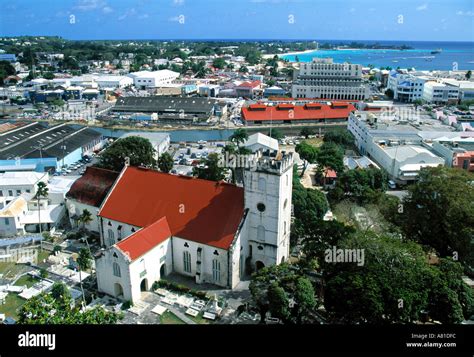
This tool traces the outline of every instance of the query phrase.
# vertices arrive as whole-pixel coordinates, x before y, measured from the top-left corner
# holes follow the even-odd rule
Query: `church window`
[[[258,241],[264,242],[265,240],[265,227],[261,225],[257,227],[257,237]]]
[[[117,277],[121,277],[121,273],[119,264],[116,262],[114,262],[113,265],[113,275]]]
[[[191,273],[191,255],[189,252],[185,251],[184,253],[183,251],[183,259],[184,271],[188,273]]]
[[[108,229],[108,238],[109,246],[113,246],[111,245],[115,244],[115,240],[114,233],[112,229]]]
[[[264,212],[266,208],[265,204],[261,203],[258,203],[257,206],[258,211],[263,212]]]
[[[212,263],[213,279],[215,283],[220,283],[220,262],[216,259],[214,259]]]

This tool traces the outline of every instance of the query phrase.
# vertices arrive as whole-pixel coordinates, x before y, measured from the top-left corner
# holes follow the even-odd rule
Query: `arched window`
[[[284,223],[284,232],[285,236],[287,232],[287,226],[285,221]]]
[[[258,179],[258,190],[265,192],[266,192],[266,180],[262,177]]]
[[[216,259],[214,259],[212,263],[213,279],[214,282],[216,283],[220,283],[220,262]]]
[[[286,186],[290,185],[289,184],[289,174],[287,174],[286,177]]]
[[[108,229],[108,238],[109,246],[111,246],[115,244],[115,240],[114,233],[112,229]]]
[[[265,227],[261,225],[257,227],[257,237],[258,241],[264,242],[265,240]]]
[[[189,252],[185,251],[184,253],[183,251],[183,261],[184,271],[188,273],[191,273],[191,255]]]
[[[117,277],[121,277],[121,272],[119,264],[116,262],[114,262],[113,265],[113,275]]]

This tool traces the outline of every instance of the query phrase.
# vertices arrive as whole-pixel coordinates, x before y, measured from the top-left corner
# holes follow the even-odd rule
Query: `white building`
[[[423,99],[427,102],[437,104],[456,104],[459,99],[459,88],[454,86],[444,84],[440,82],[434,81],[429,81],[424,84]]]
[[[105,76],[100,76],[96,78],[96,81],[100,89],[110,89],[123,88],[134,84],[134,82],[133,78],[126,76],[118,76],[109,75]]]
[[[260,150],[267,150],[278,151],[279,147],[277,140],[261,133],[257,133],[250,135],[246,141],[243,145],[247,148],[253,152]]]
[[[445,79],[441,79],[444,84],[458,88],[459,92],[459,97],[460,101],[474,100],[474,81],[461,80],[449,79],[443,78]]]
[[[239,283],[242,276],[268,265],[278,264],[288,259],[291,212],[293,154],[278,153],[277,157],[262,156],[261,152],[255,155],[254,166],[244,171],[244,183],[242,187],[222,182],[216,182],[181,176],[171,175],[141,168],[125,167],[101,207],[98,215],[101,232],[101,243],[104,248],[100,257],[96,261],[97,277],[99,291],[130,301],[141,300],[140,291],[150,289],[154,282],[173,272],[189,277],[199,284],[205,282],[232,289]]]
[[[158,71],[145,71],[133,72],[127,75],[133,79],[135,87],[139,89],[154,88],[162,86],[166,84],[170,84],[181,75],[177,72],[166,70],[160,70]]]
[[[414,102],[412,101],[423,99],[423,94],[425,82],[430,79],[429,77],[423,76],[416,76],[412,74],[402,73],[397,72],[396,70],[392,70],[388,77],[387,88],[392,90],[394,94],[394,100],[405,102]]]
[[[348,100],[361,100],[368,99],[370,94],[369,87],[362,82],[362,65],[345,63],[341,64],[333,62],[331,58],[321,59],[317,58],[313,58],[312,62],[306,63],[300,63],[300,70],[294,72],[294,79],[292,89],[292,98],[318,98]]]
[[[0,197],[4,197],[7,204],[15,198],[24,194],[36,194],[37,190],[37,183],[42,182],[47,183],[49,178],[48,173],[42,173],[30,171],[14,171],[10,172],[0,173]]]

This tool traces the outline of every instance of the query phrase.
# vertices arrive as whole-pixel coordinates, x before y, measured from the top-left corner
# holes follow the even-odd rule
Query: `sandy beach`
[[[310,53],[315,51],[315,49],[311,49],[311,50],[300,51],[296,52],[291,52],[279,54],[267,54],[261,56],[265,59],[272,58],[276,55],[280,57],[282,56],[291,55],[298,55],[303,54]]]

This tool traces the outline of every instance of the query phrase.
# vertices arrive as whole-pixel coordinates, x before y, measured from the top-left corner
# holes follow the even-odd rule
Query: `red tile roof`
[[[264,109],[259,107],[257,108],[251,106],[242,108],[242,116],[244,120],[249,121],[292,120],[309,120],[332,119],[347,119],[351,111],[355,111],[355,107],[351,104],[338,102],[333,106],[322,104],[308,103],[304,105],[295,106],[292,108],[280,104],[276,107],[269,106]],[[292,115],[289,114],[291,111]]]
[[[256,80],[252,81],[248,81],[244,82],[237,86],[238,87],[255,88],[259,86],[260,86],[261,82],[262,81]]]
[[[117,247],[123,252],[130,257],[132,261],[142,256],[161,243],[171,237],[171,232],[166,217],[163,217],[154,223],[142,229],[116,244]]]
[[[96,167],[88,167],[82,177],[75,181],[66,195],[67,198],[75,200],[82,203],[96,207],[100,207],[107,194],[119,175],[119,173],[114,171],[103,169]]]
[[[242,188],[227,183],[210,181],[183,176],[178,176],[141,168],[128,167],[117,182],[99,213],[100,216],[116,221],[140,227],[146,227],[160,219],[166,217],[173,236],[175,236],[224,249],[228,249],[237,230],[244,213],[244,193]]]

